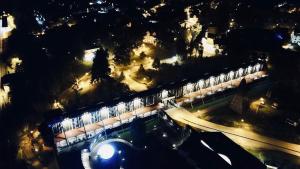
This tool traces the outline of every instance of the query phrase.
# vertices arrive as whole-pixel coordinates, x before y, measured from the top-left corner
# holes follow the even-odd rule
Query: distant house
[[[299,48],[300,46],[300,30],[299,29],[295,29],[291,34],[291,43],[298,46]]]
[[[9,37],[11,33],[12,30],[16,28],[15,23],[14,25],[14,20],[13,16],[12,16],[8,14],[3,14],[5,15],[0,16],[0,54],[3,50],[3,40]]]

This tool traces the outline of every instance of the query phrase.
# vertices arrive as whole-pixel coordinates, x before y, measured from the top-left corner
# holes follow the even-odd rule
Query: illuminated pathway
[[[141,63],[144,66],[145,70],[152,69],[153,69],[152,65],[153,61],[153,59],[149,57],[147,57],[143,59],[137,59],[130,64],[131,65],[125,66],[116,65],[113,63],[109,63],[114,65],[112,68],[113,72],[118,76],[120,75],[115,72],[123,72],[125,77],[122,83],[125,83],[132,91],[139,92],[147,90],[151,84],[150,82],[146,81],[143,83],[135,80],[134,76],[136,76],[140,67]]]
[[[217,124],[197,118],[194,114],[182,108],[173,108],[165,111],[173,119],[181,123],[186,124],[196,129],[213,132],[221,132],[238,144],[245,147],[260,148],[275,150],[281,151],[290,154],[300,157],[300,145],[291,143],[284,141],[272,138],[261,135],[254,132],[239,128],[229,127]]]

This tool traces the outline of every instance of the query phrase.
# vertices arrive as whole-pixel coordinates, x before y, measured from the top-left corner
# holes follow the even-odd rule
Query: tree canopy
[[[100,49],[96,51],[95,58],[94,58],[91,72],[92,74],[92,81],[96,81],[105,79],[109,75],[111,70],[110,70],[109,66],[108,57],[108,51],[102,48],[100,48]]]

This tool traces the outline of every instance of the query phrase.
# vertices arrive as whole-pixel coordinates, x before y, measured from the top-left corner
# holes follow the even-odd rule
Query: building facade
[[[113,104],[100,106],[97,108],[90,110],[81,110],[78,115],[74,117],[65,117],[55,122],[49,124],[54,135],[54,140],[58,149],[92,138],[108,129],[115,128],[123,124],[130,123],[134,118],[138,117],[143,118],[156,114],[159,109],[163,106],[166,101],[172,100],[176,102],[175,100],[192,93],[207,89],[208,88],[227,83],[232,80],[245,78],[246,76],[253,75],[253,81],[262,77],[254,75],[261,71],[264,67],[262,63],[258,63],[256,64],[250,65],[226,72],[205,78],[192,81],[187,81],[180,84],[165,88],[159,87],[155,90],[144,96],[134,95],[128,100],[120,101]]]

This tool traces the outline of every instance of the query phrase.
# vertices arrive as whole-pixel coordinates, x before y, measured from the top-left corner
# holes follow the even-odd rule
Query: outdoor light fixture
[[[215,82],[215,77],[213,76],[211,76],[209,80],[210,82],[210,86],[214,86]]]
[[[84,113],[81,118],[82,118],[82,120],[84,124],[88,124],[92,122],[91,119],[92,121],[92,115],[89,113]]]
[[[235,72],[231,71],[230,70],[229,75],[230,80],[233,80],[234,74],[234,73]]]
[[[167,90],[163,90],[162,93],[162,99],[166,98],[167,96],[168,98],[168,91]]]
[[[225,78],[225,75],[223,74],[221,74],[219,78],[220,82],[223,83]]]
[[[123,112],[124,112],[126,107],[125,103],[122,102],[118,104],[118,111]]]
[[[103,107],[100,111],[101,118],[104,119],[109,118],[109,109],[107,107]]]
[[[72,126],[72,120],[68,118],[67,118],[63,120],[62,123],[63,128],[66,130],[70,129]]]
[[[260,69],[260,64],[257,63],[255,66],[256,71],[259,71]]]
[[[84,51],[84,55],[83,60],[87,62],[93,62],[93,61],[95,57],[96,52],[98,49],[97,47],[96,49],[92,49]]]
[[[187,89],[190,93],[192,91],[193,87],[194,86],[190,83],[188,84],[187,85]]]
[[[203,88],[204,86],[204,82],[201,78],[201,81],[200,79],[198,83],[200,88]]]
[[[251,74],[252,70],[252,66],[248,66],[247,70],[248,74]]]
[[[240,78],[243,74],[243,70],[244,72],[243,68],[241,68],[238,70],[239,76]]]
[[[101,145],[98,150],[97,153],[97,155],[101,156],[99,157],[106,160],[112,158],[115,152],[115,150],[113,146],[109,144],[103,144],[105,145]]]
[[[138,98],[136,98],[136,100],[135,98],[133,102],[134,108],[138,108],[140,106],[141,100]]]

